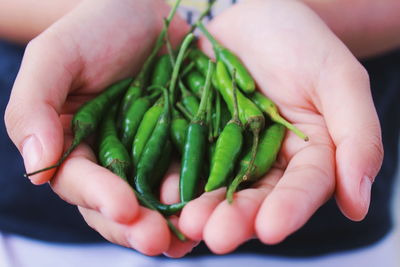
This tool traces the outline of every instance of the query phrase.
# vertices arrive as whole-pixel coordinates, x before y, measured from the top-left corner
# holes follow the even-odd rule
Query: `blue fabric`
[[[396,169],[400,118],[400,106],[397,102],[400,98],[400,50],[381,57],[369,60],[363,63],[370,74],[374,100],[382,126],[385,154],[384,162],[372,191],[372,201],[370,211],[366,219],[361,222],[351,222],[341,214],[333,199],[322,206],[307,224],[281,244],[273,246],[267,246],[253,240],[239,247],[237,252],[263,253],[290,256],[308,256],[349,249],[369,245],[383,238],[392,229],[392,218],[390,212],[390,207],[394,174]],[[22,175],[24,171],[20,155],[8,137],[2,120],[0,124],[0,187],[3,191],[0,195],[0,230],[38,239],[57,242],[95,242],[103,240],[99,235],[88,227],[81,217],[76,208],[66,203],[57,197],[46,184],[38,187],[33,185]],[[0,108],[3,116],[13,82],[17,73],[24,49],[8,43],[0,42]],[[189,256],[196,256],[210,253],[202,243]]]

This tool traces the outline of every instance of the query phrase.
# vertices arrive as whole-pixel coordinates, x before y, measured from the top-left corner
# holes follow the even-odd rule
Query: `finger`
[[[192,240],[199,241],[203,239],[203,231],[206,224],[210,216],[216,207],[224,200],[225,196],[226,188],[222,188],[220,189],[203,193],[201,196],[189,202],[183,209],[180,216],[179,222],[179,226],[182,231],[186,236]]]
[[[333,150],[329,144],[317,143],[310,143],[298,152],[290,159],[289,164],[282,177],[273,190],[263,202],[260,208],[255,221],[255,228],[258,238],[263,242],[267,244],[274,244],[280,242],[307,222],[314,212],[329,199],[333,192],[335,184],[334,167],[332,163],[334,159]],[[311,137],[309,142],[314,142]]]
[[[235,193],[233,202],[230,205],[226,200],[219,204],[208,220],[204,228],[204,240],[208,247],[213,253],[220,254],[225,254],[231,252],[254,235],[254,221],[259,208],[266,195],[272,190],[273,186],[263,186],[263,187],[247,189]]]
[[[81,207],[79,207],[79,210],[88,224],[110,242],[135,249],[144,254],[150,256],[158,255],[164,252],[168,249],[170,242],[170,237],[169,230],[164,218],[157,212],[149,210],[145,208],[140,208],[139,216],[137,217],[135,221],[128,225],[123,224],[119,224],[106,218],[99,212]]]
[[[171,236],[171,241],[169,249],[163,254],[166,256],[172,258],[180,258],[191,252],[192,250],[199,242],[188,239],[186,241],[182,241],[177,238],[173,233]],[[176,216],[172,216],[169,218],[175,227],[178,227],[178,219]]]
[[[177,162],[173,162],[170,166],[162,182],[160,190],[160,201],[165,204],[172,204],[180,202],[179,189],[179,172],[180,166]]]
[[[66,70],[69,68],[67,62],[61,62],[60,54],[66,53],[60,46],[51,41],[46,42],[39,40],[29,44],[26,50],[22,64],[14,85],[12,91],[5,115],[5,120],[8,134],[23,156],[26,169],[29,172],[54,164],[56,160],[61,154],[63,146],[63,134],[62,127],[59,120],[58,113],[65,99],[72,81],[72,73]],[[30,177],[32,182],[36,184],[47,182],[54,173],[54,169],[46,172]]]
[[[337,189],[336,196],[337,202],[343,213],[352,220],[360,220],[364,218],[369,208],[371,185],[381,166],[383,158],[383,150],[380,125],[371,95],[368,76],[365,70],[357,63],[347,66],[345,64],[337,65],[341,60],[340,56],[336,56],[327,68],[321,74],[320,85],[317,89],[320,100],[320,109],[325,118],[329,131],[336,146],[336,155]]]
[[[133,192],[129,185],[119,177],[95,163],[95,158],[89,147],[83,144],[75,150],[59,169],[55,176],[50,183],[53,190],[63,199],[69,203],[98,211],[111,220],[122,223],[130,223],[138,216],[139,210],[139,205]]]

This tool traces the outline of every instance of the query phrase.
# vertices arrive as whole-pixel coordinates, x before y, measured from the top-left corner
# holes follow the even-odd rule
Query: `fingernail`
[[[361,181],[360,186],[360,195],[363,202],[363,206],[364,206],[366,210],[368,210],[370,203],[371,194],[372,180],[368,176],[364,176]]]
[[[39,141],[35,135],[31,135],[24,140],[22,147],[22,153],[26,170],[28,172],[34,171],[42,155],[42,147]]]

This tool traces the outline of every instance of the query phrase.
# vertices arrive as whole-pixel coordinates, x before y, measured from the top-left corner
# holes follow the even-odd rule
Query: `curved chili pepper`
[[[136,174],[134,180],[135,187],[141,196],[151,203],[155,208],[166,216],[174,214],[183,208],[186,203],[184,202],[168,205],[160,203],[160,202],[153,194],[151,186],[148,180],[154,168],[154,164],[160,160],[162,153],[160,147],[164,147],[167,141],[169,136],[171,116],[170,111],[169,97],[166,89],[164,89],[164,104],[163,111],[158,120],[157,124],[145,146],[136,167]]]

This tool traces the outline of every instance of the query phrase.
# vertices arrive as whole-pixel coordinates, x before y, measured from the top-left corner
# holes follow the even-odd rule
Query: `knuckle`
[[[370,154],[373,158],[371,162],[376,163],[377,169],[378,167],[379,169],[382,164],[383,159],[384,155],[384,149],[381,136],[380,134],[373,134],[370,138],[370,143],[369,143],[371,150]]]

